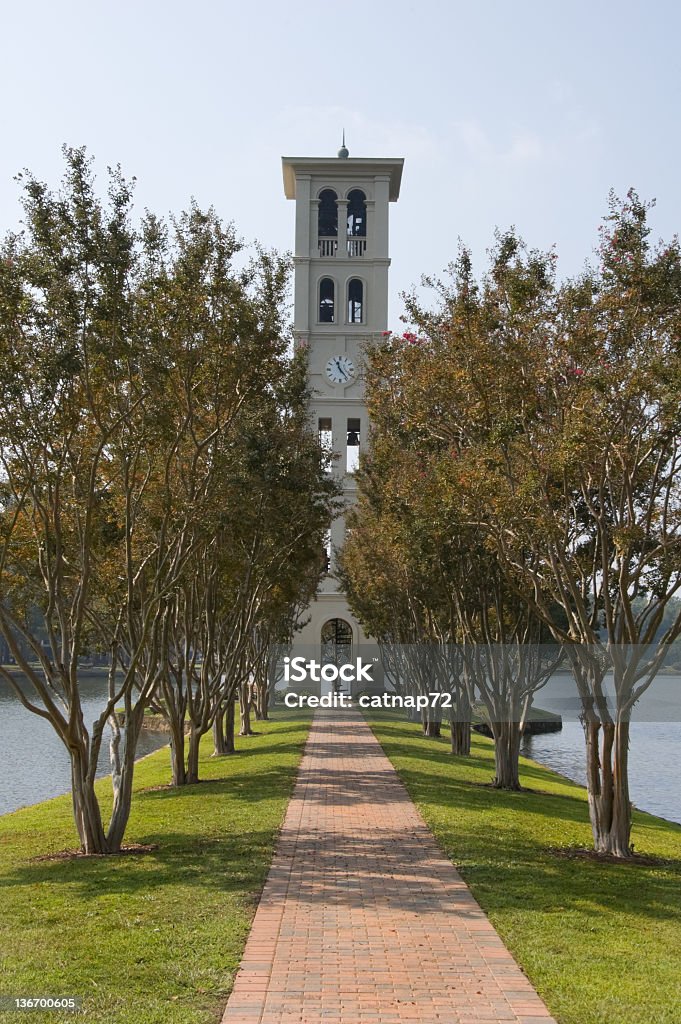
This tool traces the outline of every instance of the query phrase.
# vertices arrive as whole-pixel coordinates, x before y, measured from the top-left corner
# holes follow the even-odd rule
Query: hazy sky
[[[592,250],[610,187],[622,194],[633,184],[644,198],[658,198],[653,223],[657,235],[669,236],[681,228],[679,113],[681,7],[675,2],[484,0],[462,2],[387,0],[327,4],[305,0],[187,0],[35,1],[29,4],[4,0],[0,28],[0,73],[2,84],[0,168],[0,228],[15,227],[20,213],[14,174],[24,166],[53,185],[61,177],[61,144],[88,146],[103,181],[107,164],[120,162],[126,174],[137,176],[137,203],[159,213],[180,212],[192,196],[235,222],[241,235],[286,250],[293,242],[293,204],[283,198],[280,155],[330,155],[337,151],[344,125],[351,156],[404,156],[405,164],[401,200],[391,207],[391,323],[397,325],[400,291],[418,282],[422,273],[438,273],[455,255],[458,235],[472,248],[480,268],[496,227],[515,225],[533,247],[558,246],[562,274],[575,273]]]

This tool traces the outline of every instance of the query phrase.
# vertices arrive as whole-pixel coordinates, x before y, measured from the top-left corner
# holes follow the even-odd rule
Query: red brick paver
[[[455,870],[442,853],[368,726],[357,713],[321,712],[316,715],[270,871],[222,1024],[492,1024],[551,1024],[553,1019]]]

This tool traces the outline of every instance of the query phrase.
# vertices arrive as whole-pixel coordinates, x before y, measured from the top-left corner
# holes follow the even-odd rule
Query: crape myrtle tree
[[[555,253],[529,252],[514,232],[498,236],[488,275],[478,284],[473,275],[469,253],[463,249],[446,283],[432,282],[439,295],[438,309],[431,313],[411,297],[410,314],[428,340],[428,355],[401,384],[409,427],[439,441],[456,445],[460,486],[467,492],[469,519],[499,559],[508,583],[566,646],[579,693],[586,744],[588,800],[595,850],[622,858],[630,856],[631,809],[627,766],[631,712],[660,669],[666,646],[679,636],[681,617],[671,603],[681,584],[681,512],[679,488],[681,381],[681,256],[677,239],[651,247],[646,207],[632,190],[622,202],[613,196],[603,224],[597,262],[577,279],[558,286],[554,275]],[[611,672],[613,694],[608,698],[605,673]]]
[[[250,716],[252,682],[270,658],[270,646],[281,637],[284,620],[291,630],[299,607],[310,600],[319,579],[319,553],[325,528],[333,511],[337,488],[324,473],[319,445],[308,424],[305,361],[281,359],[260,393],[243,406],[235,420],[228,446],[222,454],[228,487],[220,490],[213,527],[205,518],[195,528],[205,536],[200,558],[192,560],[175,594],[163,654],[166,666],[152,705],[170,724],[173,785],[198,782],[199,748],[201,737],[213,728],[216,754],[234,753],[234,702],[239,698],[242,736],[251,734]]]
[[[397,646],[404,677],[424,693],[433,690],[439,664],[448,676],[453,694],[452,749],[460,752],[469,740],[471,704],[480,705],[495,739],[495,787],[519,789],[518,765],[520,741],[529,707],[535,694],[556,667],[556,652],[539,645],[543,626],[535,613],[508,587],[495,552],[485,547],[476,524],[469,521],[466,489],[461,486],[457,445],[450,440],[430,437],[409,422],[408,397],[402,384],[428,369],[431,359],[426,339],[407,333],[406,337],[389,336],[370,352],[367,373],[367,398],[372,419],[372,452],[360,477],[360,501],[345,555],[349,590],[359,614],[372,615],[373,626],[391,629],[404,619],[397,612],[403,606],[410,629],[408,646]],[[376,617],[383,606],[384,621]]]
[[[495,774],[491,784],[498,789],[520,790],[519,759],[521,738],[536,694],[552,675],[561,660],[560,650],[541,642],[547,639],[538,616],[508,585],[495,555],[481,547],[475,538],[467,537],[470,547],[462,548],[465,533],[458,537],[456,562],[451,562],[447,580],[461,639],[462,674],[471,702],[476,702],[489,727],[494,740]]]
[[[130,637],[142,636],[140,613],[150,599],[155,604],[157,628],[145,634],[140,661],[155,673],[154,706],[165,712],[170,726],[173,782],[198,781],[199,742],[210,726],[213,697],[222,680],[219,638],[235,622],[221,622],[217,597],[220,543],[238,512],[232,501],[233,452],[244,416],[252,415],[284,361],[286,342],[281,316],[287,273],[285,261],[260,250],[239,273],[232,266],[240,245],[231,226],[224,227],[211,210],[205,213],[194,207],[173,222],[170,229],[150,216],[143,225],[144,252],[136,295],[137,326],[147,345],[146,381],[153,381],[157,401],[155,459],[146,472],[146,501],[140,508],[139,526],[153,539],[153,557],[138,576],[134,610],[128,613]],[[115,612],[116,592],[109,587],[101,598]],[[184,726],[188,718],[189,732],[185,766]],[[131,713],[125,706],[126,735]]]
[[[255,433],[247,437],[248,455],[245,464],[247,490],[241,491],[239,535],[231,540],[230,554],[248,564],[249,571],[240,575],[240,590],[249,597],[247,625],[242,628],[245,641],[238,661],[225,674],[225,682],[213,726],[216,755],[235,753],[235,699],[240,703],[240,736],[251,735],[251,710],[257,720],[267,720],[270,695],[283,655],[301,624],[301,618],[316,592],[324,567],[321,555],[328,524],[339,509],[342,491],[325,470],[326,457],[316,436],[309,430],[306,356],[300,352],[265,420],[268,424],[266,436]],[[229,603],[233,610],[239,603],[233,599]]]
[[[135,746],[144,713],[166,670],[164,654],[179,592],[210,548],[210,530],[223,529],[218,507],[229,494],[228,460],[222,457],[243,407],[266,390],[285,353],[280,319],[287,268],[278,258],[259,252],[245,271],[234,270],[233,259],[240,247],[232,228],[194,207],[169,227],[148,214],[138,231],[131,224],[131,189],[117,170],[111,173],[107,204],[96,197],[91,166],[83,150],[65,150],[66,172],[61,190],[55,194],[29,174],[24,175],[25,231],[5,238],[0,266],[0,348],[5,372],[0,383],[0,630],[21,674],[0,670],[26,708],[51,722],[71,760],[74,815],[82,848],[87,854],[119,850],[130,810]],[[85,722],[78,679],[78,657],[92,646],[111,652],[111,664],[102,712],[90,726]],[[106,726],[111,728],[113,810],[106,826],[93,785]]]
[[[90,730],[84,720],[78,680],[78,657],[92,638],[89,605],[100,568],[124,542],[126,505],[132,501],[134,464],[144,456],[144,424],[149,392],[138,370],[132,294],[137,267],[134,233],[129,226],[130,188],[117,171],[111,175],[108,206],[104,208],[94,195],[88,164],[82,151],[67,151],[63,191],[56,196],[29,174],[24,176],[25,231],[5,238],[0,266],[0,339],[3,373],[0,383],[0,456],[3,470],[0,539],[0,629],[23,677],[0,669],[25,707],[49,721],[66,747],[71,763],[74,815],[83,851],[90,853],[118,849],[127,818],[129,786],[124,770],[113,770],[114,804],[108,831],[104,827],[93,784],[105,726],[117,703],[137,685],[142,703],[155,680],[140,679],[137,649],[120,678],[113,660],[105,708]],[[111,633],[103,642],[115,655],[126,611],[123,604]],[[153,611],[146,608],[145,631],[154,629]],[[119,588],[129,597],[129,577]]]
[[[325,471],[325,458],[317,435],[309,431],[309,403],[305,352],[297,356],[288,380],[283,378],[267,409],[261,410],[257,424],[246,436],[247,448],[244,468],[251,482],[248,486],[249,503],[242,508],[241,518],[244,535],[241,543],[253,566],[254,614],[248,630],[248,679],[242,682],[239,698],[241,718],[240,735],[248,735],[251,730],[251,704],[258,691],[259,679],[271,659],[265,653],[265,642],[272,641],[278,645],[290,639],[300,611],[312,599],[323,571],[323,563],[320,557],[329,523],[338,510],[341,492],[336,482]]]
[[[476,524],[470,521],[466,490],[459,485],[458,453],[455,447],[430,444],[423,438],[419,444],[420,480],[411,495],[412,512],[428,531],[432,550],[438,554],[431,562],[433,578],[446,598],[450,635],[460,641],[455,648],[460,665],[460,675],[470,704],[475,704],[487,721],[494,740],[495,768],[493,787],[519,790],[519,756],[521,737],[536,693],[552,675],[560,660],[560,652],[543,642],[551,638],[536,612],[508,584],[497,554],[486,546]]]
[[[222,246],[233,240],[212,217],[201,221],[197,212],[176,226],[183,244],[170,250],[179,263],[179,274],[164,252],[154,268],[152,314],[162,317],[163,334],[180,346],[181,356],[172,367],[172,385],[177,397],[168,413],[176,431],[188,426],[186,442],[174,449],[164,480],[176,483],[179,507],[196,506],[197,513],[184,537],[193,555],[184,561],[182,575],[166,607],[165,636],[154,658],[164,664],[153,705],[169,721],[173,784],[198,782],[199,743],[237,693],[241,694],[242,732],[249,734],[249,686],[252,630],[265,621],[269,595],[278,589],[292,598],[310,586],[309,568],[330,510],[333,489],[323,476],[319,446],[307,422],[304,360],[288,358],[282,313],[287,274],[283,261],[261,252],[239,280],[248,289],[249,305],[239,307],[233,281],[224,271]],[[215,345],[216,362],[206,359],[210,342]],[[224,307],[217,301],[223,287]]]
[[[423,488],[425,473],[422,459],[405,450],[393,425],[385,433],[375,426],[370,455],[362,460],[358,478],[358,501],[348,514],[346,542],[339,556],[339,574],[354,614],[379,642],[383,661],[391,680],[400,693],[427,697],[435,693],[446,694],[452,754],[470,753],[471,706],[468,691],[463,683],[461,649],[455,644],[456,634],[442,571],[442,552],[423,508],[413,497]],[[420,711],[423,730],[429,736],[439,736],[442,711],[435,702]]]

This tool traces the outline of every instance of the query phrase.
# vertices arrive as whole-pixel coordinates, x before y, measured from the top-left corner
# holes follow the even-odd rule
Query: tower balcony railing
[[[361,257],[365,255],[367,243],[366,237],[357,236],[351,237],[347,237],[347,253],[349,257]]]
[[[346,240],[346,252],[348,257],[362,257],[366,255],[367,243],[366,237],[358,236],[348,236]],[[320,236],[318,240],[319,257],[336,257],[338,250],[338,239],[335,237],[326,237]]]

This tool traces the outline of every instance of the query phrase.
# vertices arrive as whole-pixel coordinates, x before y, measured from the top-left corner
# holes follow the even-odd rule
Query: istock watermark
[[[309,681],[335,683],[339,682],[352,683],[366,682],[370,684],[374,681],[371,672],[373,663],[363,663],[361,657],[357,657],[354,661],[341,665],[330,663],[322,663],[313,659],[307,660],[301,656],[284,658],[284,678],[285,682],[301,683]]]
[[[452,706],[452,697],[450,693],[432,692],[428,694],[408,695],[387,692],[380,694],[363,694],[354,700],[349,694],[338,692],[329,693],[321,696],[290,692],[285,695],[284,702],[288,708],[351,708],[355,706],[366,709],[375,708],[418,710],[447,708]]]
[[[597,700],[600,714],[638,723],[681,723],[681,640],[666,645],[617,645],[599,641],[591,645],[575,644],[355,644],[326,641],[317,644],[288,644],[273,647],[270,657],[270,692],[272,705],[286,701],[286,706],[385,708],[408,712],[410,717],[434,720],[454,713],[458,722],[469,706],[493,721],[516,722],[524,717],[552,731],[567,722],[583,722],[584,699]]]

